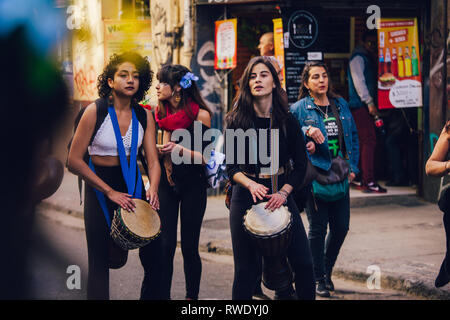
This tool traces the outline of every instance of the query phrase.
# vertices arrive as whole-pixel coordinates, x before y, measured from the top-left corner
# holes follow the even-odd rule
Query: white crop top
[[[88,148],[89,155],[108,156],[118,156],[117,142],[116,141],[114,130],[111,120],[110,116],[108,113],[103,122],[97,132],[91,144]],[[126,155],[129,156],[130,154],[132,134],[132,124],[131,121],[126,134],[122,138],[125,150]],[[142,143],[144,131],[142,126],[139,122],[138,146],[138,150]]]

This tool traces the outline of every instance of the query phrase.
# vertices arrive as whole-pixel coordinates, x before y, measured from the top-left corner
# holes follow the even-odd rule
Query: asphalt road
[[[87,268],[87,251],[83,220],[49,209],[38,209],[36,214],[34,239],[32,245],[31,270],[33,294],[34,299],[81,300],[86,299]],[[202,248],[203,271],[200,292],[200,299],[209,300],[224,300],[231,299],[231,291],[233,279],[233,259],[231,255],[206,252],[206,248]],[[143,272],[139,259],[137,249],[129,252],[128,262],[124,267],[118,270],[110,270],[110,299],[115,300],[131,300],[138,299]],[[366,284],[342,279],[334,278],[336,290],[330,299],[335,300],[410,300],[419,299],[415,296],[409,296],[403,292],[387,288],[375,289],[368,289]],[[172,287],[172,299],[184,300],[185,290],[183,264],[180,249],[177,249],[174,264],[174,275]],[[71,266],[79,266],[80,283],[74,280],[75,273]],[[269,297],[273,297],[273,292],[263,289]],[[203,227],[219,228],[217,226],[207,225]]]

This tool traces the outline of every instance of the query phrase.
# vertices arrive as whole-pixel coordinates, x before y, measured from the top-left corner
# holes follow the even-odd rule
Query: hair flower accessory
[[[191,87],[192,83],[192,81],[197,81],[200,79],[192,73],[191,72],[187,72],[183,77],[180,82],[180,84],[183,89],[187,89],[187,88]]]

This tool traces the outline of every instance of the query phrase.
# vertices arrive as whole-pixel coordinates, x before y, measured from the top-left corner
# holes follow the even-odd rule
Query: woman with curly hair
[[[141,193],[155,210],[159,210],[158,189],[161,171],[158,160],[155,137],[155,123],[151,114],[136,103],[141,100],[151,85],[152,73],[148,61],[137,53],[127,52],[119,55],[114,54],[98,79],[98,91],[100,98],[86,108],[78,124],[69,152],[68,163],[69,170],[78,175],[86,182],[84,210],[84,215],[88,252],[89,271],[87,293],[88,299],[109,299],[109,268],[118,268],[111,265],[111,248],[112,240],[109,234],[109,223],[112,219],[114,210],[119,207],[132,212],[136,206],[129,192],[122,172],[114,130],[112,117],[116,116],[125,151],[128,161],[136,158],[131,153],[131,137],[137,134],[138,148],[144,148],[151,186],[146,193],[140,178],[136,179],[136,190],[140,188]],[[155,241],[140,249],[140,256],[145,272],[141,298],[148,298],[152,296],[147,288],[152,280],[149,274],[156,274],[155,267],[149,263],[154,255],[158,254],[158,242]],[[112,252],[120,252],[121,260],[120,266],[127,261],[127,252],[117,248]],[[96,192],[103,194],[106,201],[106,208],[103,210]],[[89,153],[91,164],[87,164],[84,159],[85,153]],[[105,111],[112,105],[115,113]]]

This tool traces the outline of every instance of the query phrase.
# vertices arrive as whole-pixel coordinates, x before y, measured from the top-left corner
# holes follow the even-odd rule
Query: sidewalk
[[[366,194],[351,189],[351,215],[350,230],[342,248],[335,267],[335,273],[342,277],[365,282],[373,272],[368,272],[368,267],[379,268],[381,275],[381,286],[404,290],[414,294],[435,299],[450,299],[450,284],[438,290],[434,285],[434,280],[438,272],[445,253],[445,236],[442,220],[442,214],[435,204],[428,203],[417,197],[413,188],[389,188],[387,194]],[[231,238],[228,221],[228,212],[224,203],[224,196],[209,197],[200,240],[200,249],[221,254],[232,254]],[[66,171],[62,184],[55,194],[41,203],[42,207],[51,208],[81,218],[83,209],[80,205],[77,177]],[[306,215],[302,213],[302,219],[306,230],[309,230]]]

